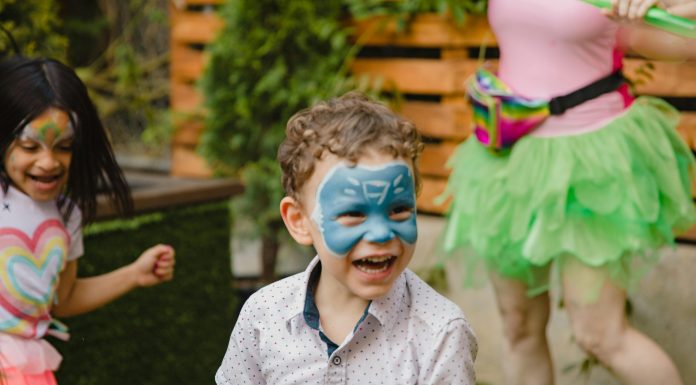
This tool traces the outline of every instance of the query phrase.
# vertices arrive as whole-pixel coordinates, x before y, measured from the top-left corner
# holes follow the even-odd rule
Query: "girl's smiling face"
[[[5,155],[4,162],[4,168],[13,186],[20,190],[33,199],[39,201],[47,201],[55,199],[59,196],[67,182],[72,155],[74,132],[68,113],[55,107],[50,107],[36,118],[25,125],[20,134],[10,145]]]

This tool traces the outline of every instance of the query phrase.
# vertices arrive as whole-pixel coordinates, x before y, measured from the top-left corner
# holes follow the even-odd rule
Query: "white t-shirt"
[[[51,322],[50,310],[55,300],[55,294],[60,275],[69,260],[73,260],[83,255],[83,243],[81,229],[81,213],[76,206],[66,224],[63,219],[55,201],[38,202],[16,189],[10,186],[6,194],[0,187],[0,331],[27,338],[40,338],[44,336]]]

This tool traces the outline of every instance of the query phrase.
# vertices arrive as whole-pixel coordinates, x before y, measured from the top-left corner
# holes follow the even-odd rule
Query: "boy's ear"
[[[293,198],[286,196],[280,201],[280,213],[287,229],[296,242],[303,245],[313,245],[313,239],[310,232],[310,219],[304,212],[298,201]]]

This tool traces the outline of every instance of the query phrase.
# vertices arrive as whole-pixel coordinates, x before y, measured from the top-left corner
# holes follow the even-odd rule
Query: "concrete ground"
[[[675,361],[686,384],[696,384],[696,367],[692,358],[696,355],[696,302],[693,298],[696,286],[696,246],[680,245],[676,248],[664,250],[662,261],[639,285],[631,297],[633,309],[631,320],[640,329],[657,341]],[[501,325],[491,287],[484,278],[481,287],[472,289],[463,289],[461,285],[462,272],[455,263],[445,265],[449,290],[443,293],[463,309],[479,339],[479,353],[476,363],[477,376],[480,383],[488,385],[503,385],[501,350],[502,342]],[[560,308],[554,307],[548,330],[548,334],[556,369],[557,385],[619,385],[602,368],[595,366],[588,375],[582,373],[580,367],[586,357],[573,342],[567,316]],[[418,215],[419,241],[410,268],[416,271],[432,266],[435,262],[433,252],[437,246],[437,239],[445,222],[438,216]],[[233,269],[236,275],[244,276],[257,275],[260,271],[258,244],[233,240]],[[289,246],[282,248],[278,263],[278,273],[285,275],[303,270],[310,257],[306,251]]]

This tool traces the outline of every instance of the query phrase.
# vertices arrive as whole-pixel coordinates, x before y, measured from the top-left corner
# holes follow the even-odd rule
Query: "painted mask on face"
[[[417,236],[415,208],[415,192],[414,181],[409,167],[403,162],[394,162],[374,167],[356,165],[352,167],[340,163],[329,171],[317,189],[316,198],[316,205],[312,214],[312,218],[319,228],[326,247],[339,258],[343,258],[360,240],[378,243],[384,243],[396,237],[409,244],[415,243]],[[339,222],[338,218],[347,214],[360,216],[364,219],[358,224],[346,226]],[[404,209],[411,213],[405,218],[394,213],[403,213]]]
[[[67,139],[70,139],[74,137],[74,129],[71,121],[61,122],[61,124],[64,124],[64,128],[60,127],[55,120],[63,117],[54,115],[53,119],[48,119],[43,122],[39,122],[33,121],[26,124],[21,132],[18,136],[18,140],[29,140],[35,142],[40,145],[45,149],[52,150],[55,145]]]

